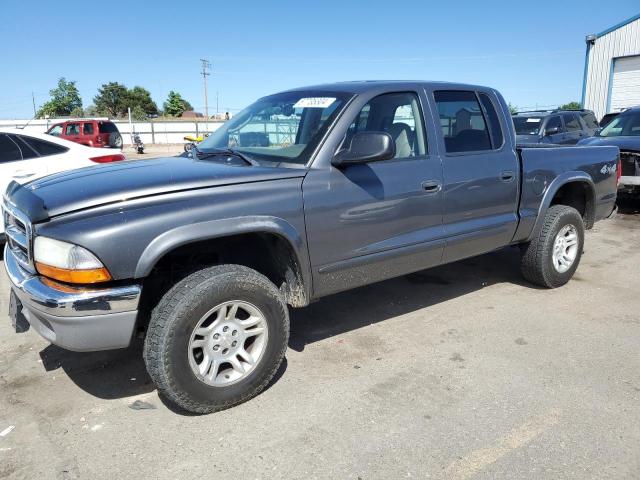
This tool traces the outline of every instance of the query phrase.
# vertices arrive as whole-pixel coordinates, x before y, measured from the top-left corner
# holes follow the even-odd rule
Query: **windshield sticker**
[[[335,102],[336,98],[334,97],[309,97],[305,98],[301,98],[294,104],[293,108],[327,108]]]
[[[539,118],[529,118],[525,121],[528,123],[538,123],[542,120]]]

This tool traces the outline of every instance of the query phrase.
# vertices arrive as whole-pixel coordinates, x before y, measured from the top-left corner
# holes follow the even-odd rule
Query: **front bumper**
[[[125,348],[130,344],[135,326],[141,292],[141,285],[131,285],[106,288],[74,288],[63,286],[57,288],[55,283],[45,283],[40,276],[27,272],[20,266],[9,248],[5,245],[4,256],[5,267],[13,290],[22,305],[22,313],[31,326],[48,341],[65,349],[76,351],[92,351]]]

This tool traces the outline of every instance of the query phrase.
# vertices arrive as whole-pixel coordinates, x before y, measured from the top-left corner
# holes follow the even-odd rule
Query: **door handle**
[[[513,180],[515,176],[513,171],[505,170],[507,171],[502,171],[500,174],[500,179],[505,182],[509,182]]]
[[[441,188],[441,184],[439,182],[435,181],[425,181],[421,183],[421,185],[422,189],[426,192],[431,193],[435,193],[439,192]]]

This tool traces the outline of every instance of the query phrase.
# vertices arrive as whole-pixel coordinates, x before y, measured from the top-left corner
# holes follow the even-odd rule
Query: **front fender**
[[[152,240],[144,250],[138,261],[134,274],[135,278],[143,278],[149,275],[154,266],[164,255],[177,248],[195,242],[249,233],[269,233],[278,235],[288,241],[296,257],[296,261],[300,268],[305,288],[309,294],[311,282],[311,275],[308,262],[302,261],[307,258],[306,249],[306,244],[300,234],[294,226],[285,220],[277,217],[269,216],[248,216],[244,217],[214,220],[180,226],[164,232]]]

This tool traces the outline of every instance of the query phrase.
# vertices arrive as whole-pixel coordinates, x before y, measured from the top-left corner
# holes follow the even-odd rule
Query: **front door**
[[[413,91],[380,95],[370,100],[359,112],[346,132],[343,146],[348,146],[353,133],[365,131],[380,131],[389,133],[395,142],[396,156],[390,160],[349,166],[338,168],[333,167],[310,170],[303,184],[304,205],[310,256],[314,279],[314,292],[317,297],[440,264],[443,250],[442,203],[442,167],[438,155],[430,155],[427,148],[425,124],[419,95]]]
[[[444,261],[449,262],[483,253],[511,243],[518,221],[517,212],[519,176],[519,161],[509,142],[505,142],[503,133],[506,120],[498,115],[501,109],[493,93],[456,90],[434,91],[435,108],[439,115],[442,129],[441,147],[444,151],[443,160],[444,182],[444,227],[447,238],[444,254]]]

